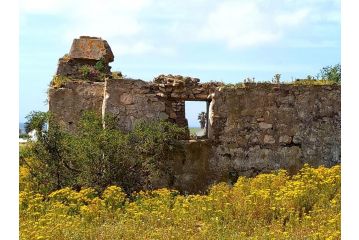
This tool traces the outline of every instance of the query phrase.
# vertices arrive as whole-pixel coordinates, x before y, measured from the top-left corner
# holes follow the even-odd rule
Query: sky
[[[202,83],[212,80],[228,83],[239,82],[248,77],[253,77],[258,81],[269,81],[277,73],[281,73],[281,81],[290,81],[296,78],[304,78],[308,75],[316,75],[322,67],[341,63],[340,14],[340,0],[221,0],[174,0],[170,1],[140,0],[79,0],[75,1],[65,0],[20,0],[20,93],[19,120],[24,123],[26,114],[32,111],[47,111],[47,88],[56,71],[58,59],[69,52],[73,39],[83,35],[100,37],[108,41],[116,58],[111,65],[113,71],[120,71],[128,77],[149,81],[160,74],[177,74],[200,78]],[[197,115],[202,109],[195,105],[185,110],[194,114],[188,119],[190,126],[198,125]]]

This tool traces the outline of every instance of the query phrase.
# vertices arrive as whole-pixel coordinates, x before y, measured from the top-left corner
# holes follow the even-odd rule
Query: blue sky
[[[46,94],[48,85],[56,70],[58,58],[68,53],[73,39],[83,35],[102,37],[108,41],[115,55],[115,60],[111,65],[113,70],[121,72],[129,77],[150,80],[160,74],[178,74],[201,78],[201,82],[216,80],[228,83],[238,82],[247,77],[254,77],[258,81],[270,80],[276,72],[282,74],[282,80],[289,81],[293,78],[305,78],[308,74],[316,75],[322,67],[341,63],[340,36],[340,0],[274,0],[270,1],[260,0],[227,0],[219,1],[211,0],[183,1],[123,0],[79,0],[75,1],[65,0],[20,0],[20,122],[24,121],[26,115],[33,110],[47,111]],[[196,124],[197,107],[190,107],[187,111],[194,112],[193,117],[189,117],[190,126]]]

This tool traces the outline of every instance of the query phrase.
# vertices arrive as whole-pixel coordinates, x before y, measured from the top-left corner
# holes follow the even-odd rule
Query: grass
[[[202,129],[199,127],[191,127],[189,128],[190,134],[195,134]]]
[[[71,81],[71,79],[67,77],[59,75],[55,75],[50,83],[50,87],[51,86],[55,88],[60,88],[64,86],[64,85],[70,81]]]

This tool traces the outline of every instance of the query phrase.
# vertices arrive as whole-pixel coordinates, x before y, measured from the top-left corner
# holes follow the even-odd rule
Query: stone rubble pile
[[[159,75],[158,77],[154,78],[153,83],[157,85],[159,91],[157,94],[157,96],[165,98],[177,99],[192,100],[207,100],[210,94],[214,92],[216,88],[224,84],[215,82],[201,84],[199,78],[186,77],[178,75],[174,75],[168,74],[170,75]]]

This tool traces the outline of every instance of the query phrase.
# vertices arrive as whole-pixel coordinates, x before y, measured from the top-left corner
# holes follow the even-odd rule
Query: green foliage
[[[65,76],[59,75],[55,75],[50,83],[50,87],[51,86],[55,88],[58,88],[63,87],[66,83],[70,81],[70,78],[69,78]]]
[[[122,72],[118,71],[116,72],[117,71],[113,72],[112,73],[112,78],[117,79],[121,79],[125,77],[123,75]]]
[[[104,59],[99,59],[101,60],[97,61],[94,67],[97,71],[102,72],[105,70],[105,66]]]
[[[322,68],[320,72],[320,76],[322,80],[331,81],[335,82],[336,83],[340,83],[341,81],[341,65],[339,64],[334,65],[336,66],[327,66]]]
[[[310,81],[315,80],[317,79],[313,76],[309,75],[308,74],[306,80]]]
[[[91,112],[84,113],[78,125],[77,131],[71,134],[63,129],[59,124],[46,113],[37,112],[28,116],[30,127],[38,130],[38,140],[29,144],[29,151],[21,159],[21,165],[27,165],[32,175],[36,176],[34,180],[38,191],[47,192],[66,187],[73,187],[78,188],[82,186],[95,188],[96,190],[101,191],[110,185],[120,185],[127,193],[145,188],[151,189],[155,178],[168,177],[171,173],[171,164],[169,164],[171,157],[170,151],[178,144],[178,139],[183,135],[184,129],[179,128],[175,125],[165,122],[149,121],[136,123],[133,131],[129,133],[123,133],[116,128],[116,119],[110,115],[105,118],[106,127],[104,129],[101,116]],[[43,127],[46,120],[50,120],[50,128],[45,132]]]
[[[25,132],[28,133],[33,130],[36,130],[37,132],[41,132],[44,130],[45,126],[48,122],[50,117],[49,113],[45,112],[37,111],[33,111],[28,115],[26,116],[26,120],[27,120],[25,124]]]
[[[79,70],[82,75],[83,78],[88,79],[90,78],[90,75],[92,68],[90,65],[84,65],[80,67]]]
[[[103,61],[99,60],[95,65],[95,66],[88,65],[86,64],[81,66],[78,70],[81,75],[82,78],[86,80],[93,81],[104,81],[104,77],[107,75],[103,73],[104,69],[104,65]]]
[[[25,133],[21,133],[23,134],[19,134],[19,138],[26,139],[30,138],[29,137],[29,135]]]

